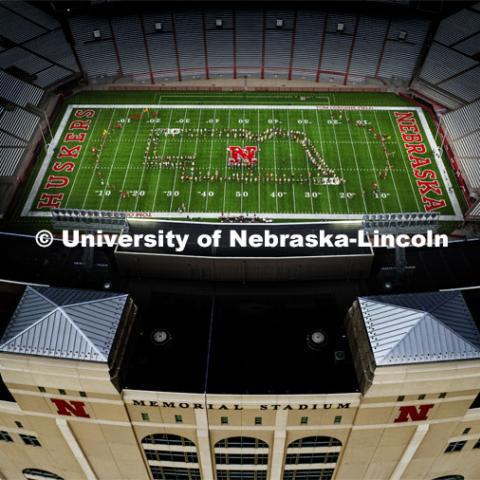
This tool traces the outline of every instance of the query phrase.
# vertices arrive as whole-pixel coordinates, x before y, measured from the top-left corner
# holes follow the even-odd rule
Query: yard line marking
[[[142,186],[145,173],[147,164],[147,161],[145,157],[146,150],[144,150],[144,161],[143,163],[141,176],[139,185],[137,189],[137,195],[135,201],[134,211],[137,211],[138,207],[138,203],[140,198],[140,194],[139,194],[142,189]],[[149,133],[147,137],[147,142],[149,138],[153,138],[153,132],[157,127],[156,128],[157,123],[152,123],[152,126]],[[131,170],[130,167],[129,170]]]
[[[143,119],[143,114],[141,114],[136,131],[135,140],[134,144],[131,150],[127,167],[125,171],[124,181],[128,174],[128,170],[133,153],[135,147],[136,139],[138,135],[142,119]],[[111,161],[111,167],[110,167],[106,182],[106,185],[109,185],[110,179],[113,169],[113,167],[117,158],[119,146],[119,142],[115,151],[114,156]],[[127,111],[125,126],[122,127],[122,131],[119,138],[122,138],[126,129],[127,129],[128,121],[130,110]],[[101,211],[105,196],[102,196],[99,208]],[[123,191],[123,184],[120,191]]]
[[[290,138],[288,140],[289,152],[291,169],[292,173],[294,168],[293,165],[292,154],[292,150]],[[295,191],[295,187],[294,183],[291,184],[292,188],[293,202],[294,213],[296,213],[296,202],[295,198],[296,196]],[[287,128],[290,132],[289,114],[288,110],[287,112]]]
[[[392,113],[388,112],[388,116],[394,132],[395,138],[397,139],[396,144],[397,152],[398,152],[406,167],[407,171],[407,176],[409,180],[410,186],[413,193],[413,197],[417,205],[419,212],[423,212],[424,208],[420,204],[418,197],[418,191],[413,185],[411,176],[409,173],[410,166],[407,158],[405,158],[406,152],[401,147],[402,143],[401,139],[399,139],[397,130],[391,114]]]
[[[171,188],[172,192],[176,191],[175,190],[177,176],[178,170],[178,163],[176,164],[174,175],[173,184]],[[179,156],[182,148],[184,136],[184,132],[182,132],[177,153],[178,158]],[[188,110],[186,107],[183,122],[183,130],[185,129],[186,121]],[[173,207],[174,196],[172,193],[170,205],[170,209],[168,210],[172,211]]]
[[[388,168],[392,175],[392,178],[396,194],[397,199],[400,209],[401,212],[405,211],[402,205],[401,199],[398,191],[397,184],[395,180],[394,171],[396,170],[393,168]],[[381,127],[377,117],[376,112],[374,112],[374,116],[378,130],[379,132]],[[360,115],[363,120],[363,117],[361,113],[360,114]],[[387,159],[388,161],[388,156]]]
[[[340,171],[342,179],[344,179],[344,178],[343,171],[344,173],[341,157],[339,148],[337,140],[336,127],[335,123],[333,122],[332,121],[333,130],[337,152],[339,164]],[[346,185],[344,181],[343,183],[343,188],[345,196],[345,204],[347,208],[347,214],[350,214],[350,209],[348,200],[347,195]],[[369,212],[368,211],[363,193],[362,191],[362,193],[363,200],[365,207],[365,213]],[[358,164],[357,166],[357,172],[358,170]]]
[[[225,157],[224,174],[224,191],[223,200],[222,215],[225,211],[226,203],[226,195],[228,180],[227,182],[228,170],[228,161],[229,155],[228,148],[225,148],[225,153],[226,159]],[[230,128],[231,116],[231,111],[228,112],[227,129],[229,130]],[[229,141],[229,137],[227,137],[227,143],[226,147],[228,147]]]
[[[312,192],[312,181],[310,176],[308,181],[309,185],[310,197],[310,201],[312,213],[314,213],[313,197]],[[308,138],[306,133],[305,126],[305,120],[303,110],[301,111],[302,121],[302,127],[305,137],[307,137]],[[305,151],[305,159],[307,167],[307,175],[310,170],[310,163],[307,155]]]
[[[84,196],[84,199],[82,203],[82,209],[84,209],[86,202],[88,198],[92,183],[96,173],[99,169],[97,163],[95,163],[86,192]],[[101,162],[101,156],[103,152],[105,145],[107,141],[107,137],[105,137],[102,142],[100,148],[99,147],[100,160]],[[110,118],[109,123],[107,128],[109,131],[114,115],[115,117],[115,109],[114,109]],[[102,196],[104,197],[107,186],[105,183],[105,187],[102,192]],[[87,152],[88,150],[88,146],[90,142],[90,138],[87,144]],[[96,123],[92,132],[94,131],[97,124]],[[68,198],[66,203],[68,205]],[[75,184],[76,177],[74,181]],[[73,190],[73,184],[72,187]]]
[[[205,211],[209,210],[208,209],[208,204],[209,194],[208,196],[210,182],[211,172],[212,155],[213,151],[213,146],[214,142],[213,142],[216,126],[216,110],[214,110],[213,115],[213,122],[212,126],[211,139],[210,152],[209,159],[208,176],[206,193],[205,202]]]
[[[276,150],[275,145],[276,147],[275,139],[275,135],[273,135],[273,139],[274,167],[275,195],[276,211],[278,214],[278,200],[277,181],[277,176],[276,155]],[[272,108],[272,126],[275,127],[275,122],[274,111]]]
[[[81,158],[81,159],[76,162],[77,167],[75,177],[74,177],[71,188],[67,196],[67,198],[64,204],[64,208],[67,207],[71,195],[74,189],[75,184],[78,176],[82,167],[84,162],[84,158],[87,152],[95,131],[100,122],[99,121],[102,112],[100,112],[91,131]],[[110,124],[113,117],[115,113],[115,110],[113,110],[109,123]]]
[[[257,149],[257,153],[258,177],[258,200],[257,204],[258,212],[261,212],[261,190],[260,186],[261,184],[260,178],[261,180],[261,170],[263,169],[261,159],[261,153],[259,148],[258,148]],[[260,112],[257,108],[257,138],[260,134]],[[260,143],[261,142],[257,142],[257,148]]]
[[[190,207],[192,195],[193,185],[193,178],[190,182],[189,195],[187,207],[187,210],[190,211]],[[193,156],[195,157],[197,153],[198,148],[198,144],[200,136],[198,134],[195,143],[194,153]],[[201,121],[202,111],[200,111],[197,128],[198,130],[200,127]],[[194,161],[197,162],[196,158]]]
[[[145,175],[145,171],[147,167],[147,160],[145,156],[147,149],[145,149],[143,155],[143,160],[142,173],[140,177],[140,183],[137,189],[137,196],[135,199],[135,205],[134,210],[137,211],[138,207],[138,202],[140,199],[140,191],[142,190],[143,178]],[[152,127],[148,133],[147,140],[153,136],[153,132],[156,128],[156,122],[152,123]],[[158,105],[162,98],[160,95],[157,103]],[[130,161],[129,161],[127,169],[132,170],[130,167]],[[135,141],[133,145],[132,149],[135,148],[136,139],[135,137]],[[161,94],[157,93],[153,98],[155,101],[155,97]],[[119,195],[118,201],[120,202],[121,197]],[[156,206],[153,204],[151,210]],[[148,152],[150,152],[150,148],[148,148]],[[147,192],[144,193],[147,195]]]
[[[156,182],[152,210],[155,208],[157,198],[159,189],[160,180],[162,173],[163,169],[159,167],[159,172],[157,176],[157,180]],[[166,134],[164,139],[162,153],[162,157],[164,157],[166,146],[168,140],[168,136]],[[167,129],[169,129],[171,124],[171,120],[173,115],[173,110],[170,110],[170,113],[168,122]]]
[[[373,158],[370,147],[367,143],[367,147],[369,154],[370,159],[372,166],[376,184],[380,186],[379,180],[378,177]],[[380,190],[380,197],[379,195],[380,202],[381,208],[382,206],[383,213],[385,213],[385,208],[383,200],[381,194],[382,193]],[[366,133],[366,128],[364,127],[359,127],[363,130],[363,134],[365,138],[367,138]],[[352,138],[349,121],[347,124],[350,136]],[[363,117],[360,112],[360,116],[363,121]],[[358,173],[360,176],[360,171],[357,167]],[[352,140],[352,145],[353,143],[353,138]],[[362,191],[363,189],[363,184],[362,186]],[[356,160],[356,156],[355,154],[355,158]]]
[[[240,201],[240,211],[244,212],[243,211],[243,201],[244,181],[244,177],[241,181],[240,186],[241,190]],[[245,128],[245,109],[243,109],[242,113],[242,117],[243,121],[242,128]],[[241,174],[243,177],[244,170],[244,166],[242,161],[240,166],[241,170]],[[246,140],[245,138],[244,142],[245,144],[245,140]]]
[[[317,126],[319,137],[320,150],[321,152],[322,158],[326,159],[325,158],[322,135],[318,116],[318,110],[316,110],[315,113]],[[332,212],[332,207],[330,195],[330,190],[331,189],[327,188],[327,195],[329,206],[329,210],[331,214]]]

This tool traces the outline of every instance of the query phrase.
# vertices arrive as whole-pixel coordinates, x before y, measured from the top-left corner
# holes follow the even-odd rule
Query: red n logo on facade
[[[62,415],[69,416],[73,416],[86,418],[90,418],[90,416],[85,410],[85,404],[80,401],[68,401],[61,399],[52,399],[51,400],[57,408],[57,414]]]
[[[395,423],[402,422],[406,422],[410,420],[413,421],[418,421],[427,420],[427,416],[429,411],[435,405],[431,404],[427,404],[425,405],[421,405],[417,408],[416,406],[403,406],[399,408],[400,411],[398,417],[394,421]]]

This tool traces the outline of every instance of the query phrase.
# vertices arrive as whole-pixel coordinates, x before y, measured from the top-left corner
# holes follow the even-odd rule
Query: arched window
[[[333,477],[334,467],[338,460],[342,445],[341,441],[333,437],[325,436],[311,436],[301,438],[291,442],[288,446],[285,462],[286,467],[284,473],[283,480],[329,480]],[[291,465],[305,465],[305,469],[299,468],[292,470],[287,469]],[[309,449],[314,448],[317,450],[306,453],[302,453],[301,449]],[[321,464],[325,464],[325,468],[320,468]],[[320,467],[312,469],[313,465]]]
[[[292,442],[288,446],[288,448],[300,448],[323,447],[339,447],[343,444],[337,439],[333,437],[323,436],[311,436],[307,437],[301,438]]]
[[[264,441],[253,437],[228,437],[230,438],[223,439],[219,441],[215,444],[215,448],[268,448],[268,444]]]
[[[190,440],[184,437],[176,435],[170,434],[150,434],[152,435],[145,436],[142,440],[142,444],[164,445],[171,446],[184,446],[195,447],[195,444]]]
[[[268,465],[268,445],[265,441],[252,437],[230,437],[219,441],[215,445],[215,456],[217,480],[266,480]],[[238,466],[245,466],[241,469],[233,469],[227,466]]]
[[[27,468],[22,471],[24,477],[28,480],[42,480],[46,479],[55,480],[64,480],[63,478],[53,473],[44,470],[32,468]]]
[[[201,480],[200,471],[198,467],[198,459],[197,450],[194,442],[184,437],[172,434],[162,434],[158,433],[145,436],[142,440],[145,455],[151,471],[153,479],[158,480]],[[159,466],[158,462],[169,462],[169,464]]]
[[[440,477],[436,477],[435,479],[432,480],[464,480],[464,476],[460,475],[452,474],[450,475],[445,475]]]

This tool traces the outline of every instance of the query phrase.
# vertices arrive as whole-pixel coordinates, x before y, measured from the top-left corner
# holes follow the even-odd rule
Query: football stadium
[[[0,0],[0,480],[480,480],[480,2],[433,0],[151,2],[119,0],[46,1]]]

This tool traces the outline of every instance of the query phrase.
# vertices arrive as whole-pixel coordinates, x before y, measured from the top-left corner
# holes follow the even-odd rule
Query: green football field
[[[441,156],[435,157],[435,138],[421,108],[411,106],[331,105],[328,97],[306,104],[272,104],[265,104],[257,97],[243,104],[233,103],[217,95],[213,104],[186,103],[112,103],[72,104],[67,107],[54,133],[54,137],[30,187],[22,215],[38,217],[49,216],[52,208],[65,208],[127,212],[132,215],[171,218],[215,219],[221,216],[256,215],[274,219],[354,219],[366,213],[434,212],[449,220],[461,218],[461,209]],[[403,114],[409,114],[421,133],[426,152],[421,157],[431,161],[414,170],[396,118]]]

